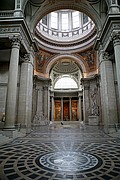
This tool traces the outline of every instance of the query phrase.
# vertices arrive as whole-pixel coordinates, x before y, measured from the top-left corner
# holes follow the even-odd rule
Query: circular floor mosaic
[[[9,144],[4,145],[0,147],[0,180],[27,180],[27,179],[31,180],[35,179],[36,180],[77,180],[111,180],[116,179],[120,180],[120,141],[110,142],[105,142],[101,141],[100,143],[93,142],[89,143],[90,142],[84,142],[62,141],[42,142],[35,140],[22,138],[22,140],[17,140]]]
[[[94,155],[86,153],[80,152],[71,152],[68,151],[64,152],[52,152],[44,155],[40,157],[39,162],[42,166],[51,170],[60,171],[74,172],[79,171],[86,171],[97,166],[99,161],[98,160]]]

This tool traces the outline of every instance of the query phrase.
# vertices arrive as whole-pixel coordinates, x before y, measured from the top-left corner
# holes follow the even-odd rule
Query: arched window
[[[68,13],[62,13],[62,31],[68,31],[69,27],[68,26],[69,22],[68,24],[69,21],[68,20]]]
[[[78,28],[80,25],[79,20],[80,22],[79,18],[80,20],[79,16],[79,12],[78,11],[74,11],[73,13],[72,11],[72,16],[73,22],[72,20],[73,25],[73,29],[76,28]]]
[[[58,13],[56,12],[52,12],[51,15],[51,28],[56,29],[58,29]]]
[[[54,89],[77,89],[78,87],[78,86],[74,79],[70,77],[69,78],[69,74],[67,78],[67,75],[63,76],[62,78],[58,79],[56,83],[55,84]]]

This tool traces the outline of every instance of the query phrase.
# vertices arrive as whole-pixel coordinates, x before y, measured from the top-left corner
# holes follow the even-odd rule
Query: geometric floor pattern
[[[38,180],[120,180],[120,140],[109,136],[105,134],[100,130],[93,129],[89,128],[85,130],[75,129],[69,129],[60,128],[62,129],[46,130],[34,131],[26,137],[17,139],[11,142],[0,147],[0,180],[31,180],[33,179]]]

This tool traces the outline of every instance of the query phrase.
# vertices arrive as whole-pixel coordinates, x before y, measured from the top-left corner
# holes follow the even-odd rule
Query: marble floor
[[[58,126],[53,128],[43,127],[34,129],[30,134],[23,138],[19,138],[7,144],[2,145],[0,148],[0,180],[29,180],[33,179],[38,180],[120,180],[120,139],[111,136],[106,134],[98,127],[87,126],[83,128],[70,126]]]

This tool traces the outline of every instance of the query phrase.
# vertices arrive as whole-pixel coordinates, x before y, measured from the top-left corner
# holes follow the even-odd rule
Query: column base
[[[113,124],[106,126],[105,124],[104,128],[104,132],[108,134],[111,134],[116,132],[116,128],[114,124]]]
[[[2,129],[5,131],[15,131],[15,129],[16,131],[15,126],[6,126]]]
[[[89,125],[94,125],[98,126],[99,117],[100,116],[92,115],[88,117],[89,121]]]
[[[2,134],[12,139],[16,139],[16,138],[25,136],[25,134],[18,132],[20,131],[14,130],[10,130],[12,129],[8,130],[6,129],[2,131]]]

